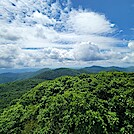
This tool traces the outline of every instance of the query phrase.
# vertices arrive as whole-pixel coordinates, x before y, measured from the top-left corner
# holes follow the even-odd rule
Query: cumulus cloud
[[[92,62],[101,61],[103,62],[107,60],[112,60],[116,58],[116,60],[120,58],[121,60],[122,56],[121,57],[120,53],[117,53],[111,50],[103,51],[102,50],[98,48],[98,46],[93,43],[87,42],[82,42],[79,46],[79,48],[77,44],[75,45],[71,48],[59,48],[53,47],[38,49],[31,49],[25,48],[27,49],[22,49],[22,48],[17,46],[14,44],[1,45],[0,54],[1,52],[0,59],[0,67],[6,67],[4,68],[13,67],[38,67],[40,64],[40,67],[44,66],[48,66],[55,65],[55,66],[60,65],[76,65],[88,63]]]
[[[1,45],[0,48],[0,67],[4,68],[4,67],[8,68],[6,67],[13,67],[15,63],[14,61],[16,58],[16,56],[17,58],[20,52],[22,50],[17,47],[13,45]]]
[[[134,53],[133,52],[131,53],[126,54],[122,60],[124,62],[128,64],[133,64],[134,62]]]
[[[73,53],[76,60],[88,61],[101,60],[105,58],[104,56],[103,58],[99,50],[99,48],[94,44],[89,42],[85,43],[87,42],[84,42],[82,43],[78,46],[76,45],[73,50]]]
[[[123,62],[127,64],[133,65],[134,61],[134,41],[132,40],[128,42],[128,52],[126,53],[125,54],[123,58],[122,59]]]
[[[67,29],[72,30],[70,31],[75,31],[76,33],[83,34],[100,34],[111,33],[115,30],[113,28],[114,24],[112,24],[107,20],[105,16],[94,12],[84,11],[82,10],[78,11],[72,10],[74,11],[70,12],[69,17],[67,22],[68,26]]]
[[[130,49],[134,50],[134,41],[129,41],[128,46]]]
[[[42,15],[44,14],[37,12],[39,11],[37,11],[33,13],[32,18],[33,16],[33,21],[40,24],[45,25],[50,24],[54,24],[55,23],[55,19],[51,18],[51,19],[46,15]]]
[[[35,67],[39,65],[37,64],[43,65],[47,65],[49,63],[48,60],[48,55],[43,51],[39,50],[35,50],[21,49],[22,48],[15,46],[17,45],[10,44],[6,44],[8,45],[1,45],[0,54],[1,52],[0,59],[0,66],[1,68],[16,67]]]
[[[86,10],[77,10],[72,8],[70,0],[60,0],[56,1],[50,0],[39,1],[29,0],[14,0],[10,1],[4,0],[0,2],[0,26],[0,50],[1,54],[0,59],[0,67],[33,67],[38,66],[73,65],[86,64],[93,62],[93,63],[101,61],[109,62],[109,60],[114,61],[114,59],[122,59],[126,56],[122,54],[121,49],[116,45],[124,43],[122,40],[115,38],[112,35],[116,29],[112,23],[107,19],[105,15],[90,11]],[[133,40],[128,45],[128,49],[133,49]],[[42,48],[40,49],[31,49],[33,48]]]
[[[0,41],[3,42],[1,41],[6,42],[6,41],[10,42],[14,42],[19,40],[20,38],[21,40],[21,36],[17,33],[19,32],[13,27],[9,27],[11,28],[9,30],[6,26],[2,26],[1,28],[0,26]]]

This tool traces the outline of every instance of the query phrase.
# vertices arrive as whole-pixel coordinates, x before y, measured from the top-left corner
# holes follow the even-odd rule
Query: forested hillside
[[[33,70],[32,68],[30,73],[30,71],[28,68],[29,73],[28,71],[27,73],[27,69],[25,73],[23,69],[22,71],[24,72],[19,73],[21,72],[16,73],[18,72],[15,73],[15,71],[11,72],[3,73],[0,74],[0,83],[4,83],[11,82],[15,81],[22,80],[34,77],[38,79],[51,80],[61,76],[65,76],[67,75],[71,76],[75,76],[82,73],[98,73],[102,71],[113,71],[130,72],[134,72],[134,67],[128,67],[124,68],[112,66],[113,67],[106,67],[96,66],[93,66],[89,67],[81,68],[77,69],[65,68],[49,69],[51,68],[44,68],[37,71],[32,71]],[[11,71],[13,70],[8,70]]]
[[[47,68],[43,69],[42,69],[36,72],[33,72],[31,75],[32,78],[31,78],[24,80],[16,81],[8,83],[0,84],[0,112],[6,107],[10,105],[10,103],[14,103],[11,101],[16,101],[13,99],[18,99],[20,97],[25,93],[37,85],[45,80],[52,80],[61,76],[69,75],[70,76],[75,76],[80,74],[81,73],[83,72],[72,69],[64,68],[60,68],[53,70],[51,70]],[[14,75],[13,77],[15,77]]]
[[[78,69],[64,68],[59,68],[55,69],[43,72],[35,76],[34,78],[39,79],[48,80],[52,80],[59,77],[64,76],[74,76],[84,73],[86,73],[86,71],[80,69],[76,70]]]
[[[21,80],[29,78],[32,76],[33,72],[27,72],[25,73],[4,73],[0,74],[0,84],[3,83],[12,82],[17,80]]]
[[[0,84],[0,112],[2,112],[4,107],[5,109],[7,106],[11,106],[9,105],[16,102],[14,101],[17,101],[18,97],[19,98],[25,93],[36,86],[40,83],[44,81],[43,80],[37,79],[29,79],[25,80],[19,81],[3,84]]]
[[[15,72],[17,73],[13,72],[1,73],[0,76],[0,84],[5,83],[17,81],[22,80],[28,79],[40,74],[50,70],[52,69],[46,68],[36,71],[32,71],[32,68],[30,73],[30,69],[28,73],[26,69],[25,71],[27,72],[17,72],[19,73]]]
[[[38,134],[133,134],[134,122],[134,73],[112,72],[102,72],[97,74],[82,74],[78,76],[73,77],[69,76],[64,76],[50,81],[46,81],[38,85],[34,88],[29,91],[25,94],[19,99],[4,110],[4,111],[0,116],[0,133],[3,134]]]

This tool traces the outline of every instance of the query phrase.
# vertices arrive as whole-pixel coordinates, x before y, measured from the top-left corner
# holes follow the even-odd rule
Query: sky
[[[123,67],[130,66],[134,66],[134,1],[132,0],[74,0],[6,0],[1,0],[0,3],[0,68],[22,68],[29,67],[27,68],[56,67],[80,67],[96,65],[103,66],[119,66]]]

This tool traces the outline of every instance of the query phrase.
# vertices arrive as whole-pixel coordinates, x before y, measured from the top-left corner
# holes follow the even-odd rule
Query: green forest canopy
[[[133,134],[134,132],[133,128],[134,120],[134,73],[112,72],[102,72],[97,74],[82,74],[78,76],[73,77],[69,76],[64,76],[50,81],[46,81],[37,85],[37,86],[29,91],[25,94],[16,102],[12,104],[3,111],[0,116],[0,134],[12,134],[16,133],[29,134],[35,133],[36,134],[95,134]]]

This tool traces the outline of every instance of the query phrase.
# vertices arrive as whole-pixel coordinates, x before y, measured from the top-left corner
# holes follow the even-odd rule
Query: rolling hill
[[[5,134],[9,133],[12,134],[16,133],[23,134],[59,134],[96,134],[122,133],[120,134],[126,133],[133,134],[134,132],[133,127],[134,129],[133,101],[134,103],[134,73],[114,72],[102,72],[97,74],[83,74],[74,77],[70,76],[65,76],[58,78],[54,80],[48,80],[44,82],[39,84],[35,87],[30,90],[4,110],[0,115],[0,133]]]
[[[0,74],[0,84],[3,83],[11,82],[16,81],[22,80],[26,79],[31,78],[37,75],[45,72],[46,71],[51,70],[49,68],[45,68],[40,70],[34,72],[34,71],[31,70],[31,72],[20,72],[22,73],[18,72],[18,73],[13,72],[9,72]],[[26,69],[25,71],[27,71]]]
[[[96,66],[92,66],[90,67],[86,67],[81,69],[81,70],[86,72],[89,73],[98,73],[102,71],[113,71],[126,72],[134,72],[134,67],[133,66],[129,67],[124,68],[126,67],[122,68],[124,67],[118,67],[114,66],[108,67]]]
[[[44,81],[43,80],[37,79],[26,79],[28,80],[24,80],[13,82],[2,84],[0,84],[0,112],[4,110],[3,109],[7,107],[8,106],[10,106],[10,103],[14,103],[15,101],[15,100],[19,99],[22,95],[30,90],[40,83]]]
[[[24,70],[21,72],[23,73],[15,73],[9,72],[0,74],[0,83],[4,83],[11,82],[13,81],[26,79],[34,77],[37,78],[47,80],[51,80],[61,76],[65,76],[67,75],[71,76],[75,76],[82,73],[98,73],[102,71],[112,71],[129,72],[134,72],[134,67],[130,67],[124,68],[112,66],[113,67],[108,67],[94,66],[90,66],[92,67],[87,67],[79,69],[63,68],[51,69],[47,68],[41,69],[37,71],[25,72],[23,72]]]
[[[59,77],[64,76],[77,76],[83,73],[87,74],[90,73],[90,74],[100,72],[105,70],[110,71],[115,71],[115,69],[119,71],[120,68],[120,72],[121,70],[121,68],[114,67],[114,70],[113,67],[106,68],[97,66],[92,66],[94,67],[89,67],[81,69],[77,69],[61,68],[50,70],[52,69],[47,68],[39,70],[39,71],[27,73],[22,73],[19,75],[16,73],[8,73],[0,76],[3,76],[1,77],[1,82],[8,82],[8,83],[2,84],[0,84],[0,109],[1,111],[3,107],[4,108],[10,105],[10,101],[11,102],[15,99],[17,99],[23,95],[25,93],[38,84],[44,81],[45,80],[52,80]],[[124,70],[129,72],[133,71],[133,67],[129,67],[131,68],[124,68],[126,69]],[[7,81],[15,81],[13,82],[9,82]],[[4,77],[4,75],[6,76],[8,77]],[[123,67],[122,70],[124,69]],[[22,80],[23,79],[25,80]]]
[[[43,72],[40,74],[35,76],[34,78],[38,79],[36,78],[40,79],[47,80],[52,80],[59,77],[64,76],[74,76],[78,75],[82,73],[85,73],[85,71],[73,69],[67,68],[59,68],[55,69]]]
[[[67,75],[71,76],[75,76],[82,73],[97,73],[103,71],[112,71],[129,72],[134,72],[134,67],[130,67],[124,68],[118,67],[112,66],[114,67],[108,67],[94,66],[90,66],[92,67],[87,67],[79,69],[63,68],[51,69],[47,68],[41,69],[37,71],[31,72],[14,73],[11,72],[5,73],[0,74],[0,83],[4,83],[11,82],[13,81],[26,79],[34,77],[37,78],[47,80],[51,80],[61,76],[65,76]]]

